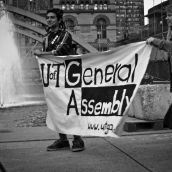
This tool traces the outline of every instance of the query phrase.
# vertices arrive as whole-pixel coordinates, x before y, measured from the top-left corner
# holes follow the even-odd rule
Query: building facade
[[[67,27],[69,28],[87,42],[88,42],[95,47],[100,51],[106,50],[115,47],[117,42],[133,36],[140,38],[141,29],[144,24],[144,5],[143,0],[70,0],[72,1],[66,0],[53,0],[53,6],[59,8],[63,9],[65,13],[65,19]]]
[[[21,8],[45,16],[46,10],[53,7],[55,8],[59,8],[64,10],[64,18],[66,25],[67,29],[68,29],[75,34],[84,41],[89,43],[100,51],[104,51],[113,48],[118,45],[118,41],[129,39],[133,37],[138,37],[140,40],[141,34],[140,36],[141,31],[140,28],[142,28],[144,24],[144,7],[143,0],[5,0],[6,4]]]
[[[143,0],[115,0],[115,3],[114,3],[116,11],[116,21],[117,35],[117,39],[120,40],[123,36],[125,40],[128,37],[137,36],[141,33],[141,29],[144,24],[144,4]]]
[[[114,4],[107,0],[100,1],[92,0],[54,0],[52,5],[56,8],[60,8],[63,9],[65,14],[64,17],[65,22],[68,29],[73,32],[83,40],[89,43],[100,51],[103,51],[115,46],[116,38],[116,17],[115,8]]]
[[[163,38],[161,37],[165,38],[167,33],[168,25],[167,27],[166,14],[166,8],[169,4],[169,1],[165,1],[153,7],[148,10],[148,13],[146,17],[148,17],[149,23],[149,36],[155,36],[153,37]]]

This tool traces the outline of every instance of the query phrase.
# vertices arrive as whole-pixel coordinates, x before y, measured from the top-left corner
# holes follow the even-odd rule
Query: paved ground
[[[16,109],[8,109],[5,111],[0,111],[0,161],[8,172],[81,172],[153,172],[172,172],[172,130],[150,131],[130,133],[124,133],[125,136],[118,138],[110,138],[88,137],[84,138],[86,146],[86,150],[82,152],[74,153],[69,150],[62,151],[48,152],[46,151],[46,147],[53,142],[57,135],[44,126],[28,127],[16,127],[17,123],[26,118],[22,117],[36,112],[39,114],[42,112],[41,108],[35,106],[34,108],[28,108],[27,111],[21,108],[17,113]],[[70,143],[72,142],[72,137],[69,135]],[[15,117],[13,116],[15,111]]]

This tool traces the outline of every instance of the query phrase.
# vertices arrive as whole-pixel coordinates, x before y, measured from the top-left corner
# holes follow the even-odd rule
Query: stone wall
[[[147,120],[154,120],[163,119],[169,107],[171,102],[172,102],[172,98],[170,92],[170,88],[169,84],[157,84],[155,85],[141,85],[138,90],[134,99],[128,111],[128,115],[135,118]]]

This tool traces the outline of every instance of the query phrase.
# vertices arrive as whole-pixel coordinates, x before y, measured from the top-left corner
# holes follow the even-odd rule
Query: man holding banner
[[[168,58],[170,73],[170,92],[172,92],[172,58],[171,60],[172,56],[172,4],[168,6],[166,10],[167,14],[167,17],[166,17],[168,25],[167,40],[162,40],[151,37],[147,39],[146,43],[154,46],[162,50],[166,50],[164,51],[168,52]],[[172,105],[171,105],[166,114],[164,120],[164,127],[171,128],[172,128]]]
[[[36,55],[41,56],[38,61],[43,83],[46,102],[48,107],[46,123],[49,128],[60,133],[63,133],[73,135],[111,137],[118,137],[125,120],[126,113],[135,95],[147,68],[152,48],[144,42],[140,42],[118,47],[113,50],[105,52],[90,53],[76,56],[60,56],[52,56],[52,54],[58,55],[57,51],[50,49],[45,49],[46,52],[37,52]],[[77,145],[74,138],[73,151],[82,150],[84,149],[84,144],[81,137],[77,136]],[[48,150],[56,149],[59,142],[57,140],[54,144],[49,146]],[[72,41],[69,41],[64,45],[70,47]],[[47,17],[53,17],[54,13],[48,13]],[[63,141],[67,139],[65,135],[60,134],[60,138],[65,137]],[[68,140],[66,142],[65,148],[69,146]],[[50,45],[54,43],[55,37],[50,43]],[[63,40],[67,41],[67,36]],[[57,48],[62,46],[58,44]]]
[[[70,33],[66,31],[64,22],[63,21],[63,11],[59,9],[51,9],[47,11],[47,15],[46,17],[48,26],[46,35],[43,42],[43,51],[37,50],[36,50],[34,54],[39,57],[42,57],[50,55],[51,56],[66,56],[70,55],[74,53],[72,43],[72,38]],[[69,140],[67,138],[66,134],[61,134],[66,132],[62,131],[59,135],[60,139],[56,140],[53,144],[47,147],[47,151],[52,151],[57,150],[66,149],[70,148]],[[72,147],[72,151],[75,152],[84,150],[84,143],[80,136],[74,134],[74,138]],[[52,121],[53,121],[52,117],[48,115],[47,119],[46,120],[47,125],[50,129],[54,127]],[[51,107],[49,110],[49,105],[47,101],[48,107],[48,111],[51,111]],[[59,113],[57,108],[57,111],[54,113]],[[55,101],[54,103],[59,103]],[[56,130],[54,131],[58,131],[60,130]]]
[[[51,129],[58,132],[73,135],[111,137],[119,137],[121,129],[125,120],[126,113],[135,95],[146,70],[149,60],[152,48],[144,42],[140,42],[118,47],[113,50],[105,52],[90,53],[82,55],[61,57],[62,56],[48,56],[48,55],[38,59],[39,66],[43,83],[45,96],[48,108],[47,117],[47,126]]]

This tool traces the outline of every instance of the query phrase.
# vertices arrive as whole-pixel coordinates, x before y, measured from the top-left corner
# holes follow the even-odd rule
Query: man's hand
[[[154,40],[156,38],[151,37],[146,40],[146,44],[152,45],[151,44]]]
[[[44,53],[40,50],[38,48],[36,51],[35,49],[34,55],[39,56],[40,56]]]

